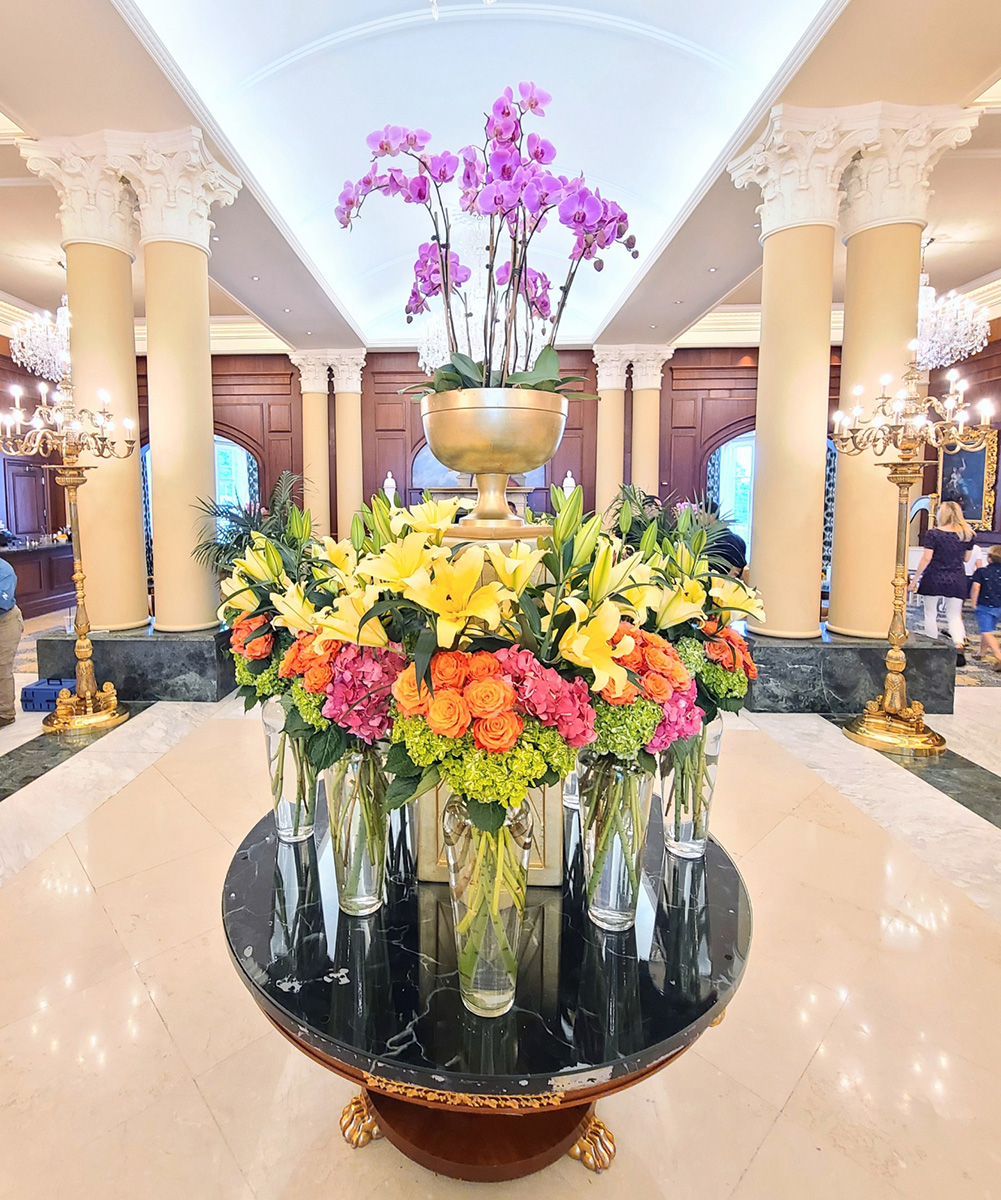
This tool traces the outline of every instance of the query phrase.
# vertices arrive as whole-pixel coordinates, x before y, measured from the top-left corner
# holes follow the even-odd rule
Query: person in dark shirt
[[[15,690],[13,672],[14,660],[23,630],[23,618],[14,598],[17,581],[16,573],[7,561],[0,557],[0,728],[14,723],[16,715],[15,702]]]
[[[994,657],[994,669],[1001,672],[1001,646],[995,633],[1001,614],[1001,545],[993,545],[988,552],[988,563],[974,572],[972,578],[971,601],[975,611],[980,637],[980,655],[985,656],[989,651]]]

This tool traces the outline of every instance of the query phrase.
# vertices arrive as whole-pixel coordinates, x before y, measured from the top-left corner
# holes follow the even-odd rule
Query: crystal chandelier
[[[987,309],[966,298],[953,292],[938,297],[931,285],[922,260],[918,309],[917,366],[922,371],[949,366],[976,353],[987,345],[989,334],[989,318]]]
[[[62,379],[69,350],[69,338],[70,316],[67,304],[67,298],[64,294],[54,322],[47,311],[13,327],[10,339],[12,360],[37,376],[57,383]]]
[[[439,0],[429,0],[433,19],[437,21],[439,18]],[[492,6],[497,0],[481,0],[485,6]]]
[[[486,219],[478,214],[462,212],[449,211],[450,248],[458,254],[460,262],[471,270],[470,278],[453,299],[453,312],[459,351],[477,362],[484,360],[484,320],[487,303],[488,236]],[[417,349],[420,369],[429,375],[451,360],[444,305],[436,299],[430,311],[421,318]],[[519,335],[518,350],[511,367],[512,371],[527,370],[534,361],[539,349],[545,345],[547,336],[546,322],[530,313],[523,300],[519,298],[516,318]]]

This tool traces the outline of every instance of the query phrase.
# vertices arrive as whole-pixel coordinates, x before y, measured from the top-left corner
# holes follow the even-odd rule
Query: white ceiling
[[[604,273],[582,272],[562,327],[562,340],[589,343],[655,252],[697,188],[816,18],[844,6],[817,0],[712,0],[701,5],[664,0],[606,0],[588,7],[531,0],[500,0],[490,8],[475,0],[441,0],[441,20],[433,21],[426,0],[301,0],[295,5],[246,4],[245,0],[114,0],[156,55],[165,50],[238,160],[311,260],[344,314],[359,328],[367,345],[399,344],[409,339],[403,311],[416,245],[427,237],[425,212],[376,195],[351,234],[338,228],[332,212],[345,179],[362,176],[368,164],[365,136],[388,122],[431,130],[433,151],[481,140],[484,112],[504,85],[534,79],[555,97],[546,118],[536,124],[561,152],[555,166],[569,174],[579,172],[629,211],[642,257],[634,262],[621,248],[606,255]],[[546,231],[536,263],[557,281],[565,272],[569,239],[556,227]]]

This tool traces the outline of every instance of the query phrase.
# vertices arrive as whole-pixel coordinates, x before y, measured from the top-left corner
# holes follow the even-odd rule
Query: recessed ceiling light
[[[289,313],[291,310],[288,308],[284,308],[284,310],[282,310],[286,313]]]
[[[682,300],[676,300],[674,301],[675,305],[680,305],[684,303],[684,301]]]
[[[650,327],[651,329],[655,329],[657,327],[655,324],[651,324]]]
[[[211,240],[217,243],[220,239],[218,235],[211,235]]]
[[[752,227],[756,229],[759,228],[760,228],[760,223],[754,223]]]
[[[306,331],[307,335],[308,336],[312,336],[312,331]]]
[[[710,273],[714,273],[718,270],[717,269],[716,267],[710,267],[708,269]]]
[[[253,281],[259,281],[259,276],[255,275],[251,277]]]

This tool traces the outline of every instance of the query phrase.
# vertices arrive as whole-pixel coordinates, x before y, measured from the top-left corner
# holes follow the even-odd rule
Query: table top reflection
[[[223,897],[224,928],[233,960],[261,1008],[301,1047],[350,1076],[439,1091],[532,1096],[615,1090],[676,1056],[720,1016],[740,982],[751,938],[751,909],[744,883],[730,857],[712,841],[704,861],[685,861],[659,854],[660,830],[652,827],[635,930],[607,934],[590,923],[581,899],[582,865],[576,815],[565,811],[565,882],[562,888],[529,888],[520,955],[516,1006],[502,1018],[479,1018],[464,1010],[459,992],[447,885],[413,883],[405,836],[395,843],[386,905],[372,917],[350,917],[340,912],[325,813],[318,813],[316,838],[293,846],[278,842],[270,814],[253,828],[235,855],[226,878]]]

